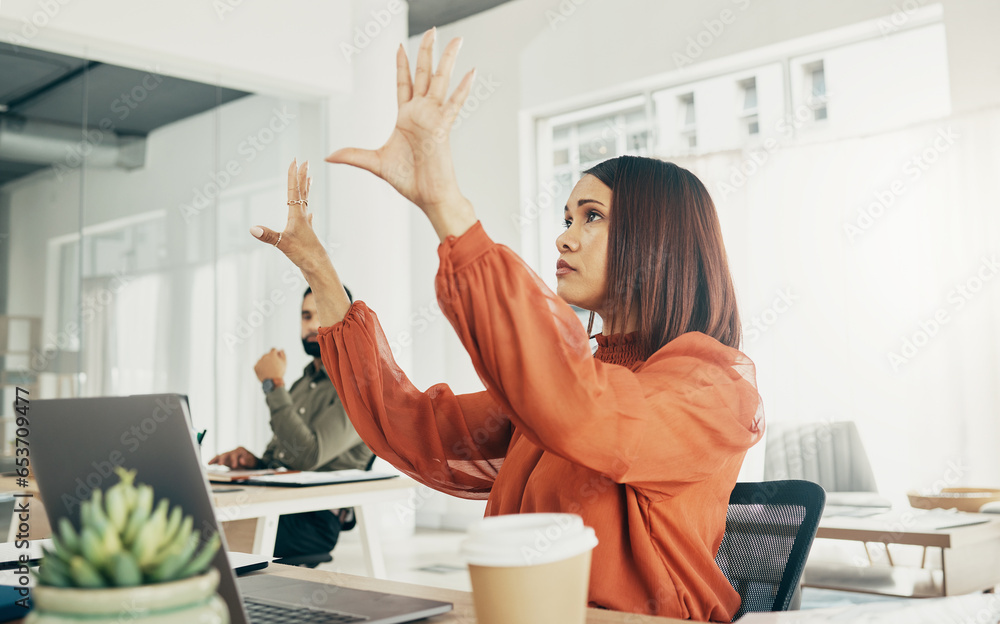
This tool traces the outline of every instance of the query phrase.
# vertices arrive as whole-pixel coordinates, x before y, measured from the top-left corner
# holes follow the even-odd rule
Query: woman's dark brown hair
[[[613,325],[610,330],[615,333],[630,318],[635,318],[644,355],[648,357],[668,342],[686,332],[700,331],[731,347],[738,348],[741,340],[741,328],[734,290],[715,206],[706,188],[696,176],[675,164],[650,158],[622,156],[601,163],[585,172],[596,177],[612,190],[612,207],[609,221],[607,279],[608,289],[605,310]]]

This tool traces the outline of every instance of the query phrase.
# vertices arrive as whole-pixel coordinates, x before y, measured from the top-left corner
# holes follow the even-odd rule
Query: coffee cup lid
[[[598,543],[594,530],[583,525],[582,517],[574,514],[540,513],[497,516],[481,519],[469,527],[467,539],[461,544],[461,553],[469,564],[493,567],[516,567],[545,564],[567,559],[593,549]]]

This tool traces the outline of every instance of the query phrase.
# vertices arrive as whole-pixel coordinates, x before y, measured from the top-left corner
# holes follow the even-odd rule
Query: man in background
[[[285,389],[286,356],[283,350],[272,349],[256,363],[254,370],[261,383],[270,412],[270,424],[274,435],[260,459],[243,447],[216,456],[208,463],[225,465],[232,469],[276,468],[283,467],[292,470],[324,471],[346,469],[365,469],[374,456],[357,434],[348,418],[335,389],[322,364],[318,339],[319,321],[314,297],[310,287],[304,294],[301,311],[302,347],[314,359],[304,369],[303,376]],[[325,510],[280,516],[274,553],[276,558],[327,553],[333,549],[339,537],[341,522],[336,512]],[[345,288],[352,302],[351,292]]]

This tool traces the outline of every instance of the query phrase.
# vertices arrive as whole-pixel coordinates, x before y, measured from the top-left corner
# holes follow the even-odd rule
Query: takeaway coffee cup
[[[593,528],[584,526],[580,515],[554,514],[523,514],[489,517],[472,524],[461,547],[462,554],[469,565],[477,622],[485,624],[581,624],[585,622],[592,549],[598,544]]]

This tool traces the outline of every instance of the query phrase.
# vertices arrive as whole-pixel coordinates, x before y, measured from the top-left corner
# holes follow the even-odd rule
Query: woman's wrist
[[[441,242],[445,241],[450,236],[461,236],[478,221],[471,203],[461,195],[454,199],[445,201],[438,204],[424,208]]]
[[[303,274],[312,291],[316,301],[317,312],[321,326],[331,326],[343,320],[351,304],[340,278],[328,257],[325,266],[319,264],[311,266],[308,272],[303,266]]]

